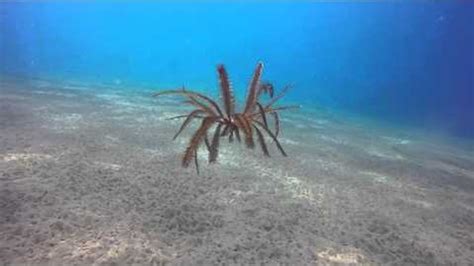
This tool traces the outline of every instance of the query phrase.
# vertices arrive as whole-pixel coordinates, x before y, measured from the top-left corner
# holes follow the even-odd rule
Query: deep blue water
[[[226,64],[236,90],[243,97],[252,71],[257,61],[262,60],[265,64],[265,79],[272,80],[277,87],[290,83],[296,85],[288,99],[371,116],[381,120],[472,138],[474,133],[474,1],[446,1],[439,3],[398,1],[390,3],[252,2],[234,2],[226,4],[217,2],[182,2],[178,4],[141,2],[63,3],[46,1],[38,3],[0,2],[0,71],[5,74],[41,77],[68,78],[101,82],[120,83],[130,87],[147,87],[166,88],[184,85],[190,87],[215,91],[216,83],[215,65],[219,63]]]

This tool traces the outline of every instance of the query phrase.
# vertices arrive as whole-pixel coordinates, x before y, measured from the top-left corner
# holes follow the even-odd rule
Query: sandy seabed
[[[474,144],[431,137],[419,132],[378,126],[370,122],[341,116],[313,108],[283,114],[281,141],[289,156],[285,158],[271,145],[272,158],[264,158],[259,149],[249,150],[236,143],[222,145],[217,165],[207,165],[205,150],[200,151],[201,174],[197,176],[193,168],[181,169],[180,160],[190,135],[190,129],[175,141],[170,141],[181,122],[164,119],[188,111],[170,99],[154,100],[149,92],[75,83],[8,79],[4,78],[0,84],[0,260],[2,264],[105,265],[117,264],[186,265],[244,264],[295,265],[335,264],[474,265]]]

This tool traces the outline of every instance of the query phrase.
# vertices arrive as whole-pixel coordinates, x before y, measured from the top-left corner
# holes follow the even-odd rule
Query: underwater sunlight
[[[7,264],[164,265],[470,265],[474,264],[474,59],[474,1],[419,2],[313,1],[114,1],[0,1],[0,261]]]

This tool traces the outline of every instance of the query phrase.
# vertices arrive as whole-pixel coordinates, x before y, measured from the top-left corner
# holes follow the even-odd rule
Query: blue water
[[[73,3],[42,2],[38,3],[0,3],[0,72],[4,75],[47,77],[118,83],[130,88],[143,87],[167,88],[185,85],[189,87],[215,92],[216,82],[215,66],[219,63],[226,64],[237,92],[242,97],[255,64],[260,60],[265,63],[265,79],[271,80],[278,88],[288,83],[296,85],[288,100],[366,115],[376,119],[462,137],[474,138],[474,1],[424,2],[361,3],[277,2],[234,2],[226,4],[217,2],[141,3],[89,3],[80,1]]]

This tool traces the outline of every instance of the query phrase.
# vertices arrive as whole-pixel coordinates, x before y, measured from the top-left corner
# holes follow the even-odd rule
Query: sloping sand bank
[[[223,145],[218,164],[208,166],[201,153],[201,175],[197,176],[193,168],[180,168],[180,158],[189,136],[189,131],[176,141],[170,141],[180,122],[164,119],[186,111],[171,100],[157,101],[144,92],[86,85],[52,83],[44,80],[22,81],[9,79],[0,83],[0,261],[7,264],[85,264],[108,265],[116,263],[158,264],[167,262],[174,265],[248,264],[252,263],[302,265],[342,263],[451,265],[474,265],[474,157],[472,143],[455,143],[433,138],[427,139],[421,133],[377,126],[360,120],[340,117],[321,110],[306,108],[296,113],[284,113],[282,143],[290,156],[283,159],[272,146],[272,159],[264,158],[259,150],[251,151],[242,148],[236,143]]]

